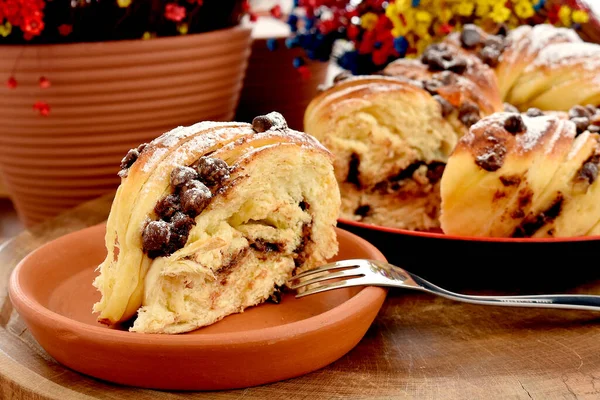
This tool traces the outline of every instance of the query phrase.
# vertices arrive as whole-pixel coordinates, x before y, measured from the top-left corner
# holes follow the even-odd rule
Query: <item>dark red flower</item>
[[[44,28],[43,16],[40,11],[36,11],[31,13],[26,13],[23,17],[21,28],[25,34],[30,34],[28,35],[35,36],[40,35]]]
[[[282,17],[282,12],[281,7],[280,5],[276,5],[270,9],[270,12],[273,17],[279,19]]]
[[[43,76],[42,75],[39,79],[39,84],[40,88],[45,89],[50,87],[51,85],[51,83],[49,79]]]
[[[73,30],[73,26],[68,24],[61,24],[58,28],[60,35],[65,36],[69,35]]]
[[[246,13],[250,11],[251,7],[249,1],[250,0],[244,0],[242,4],[242,11]]]
[[[347,35],[350,40],[354,40],[359,36],[360,32],[360,28],[356,25],[352,24],[353,25],[349,25],[347,29]]]
[[[10,24],[14,26],[20,26],[22,20],[21,13],[21,6],[18,0],[5,0],[3,9],[4,15]]]
[[[36,112],[37,110],[41,116],[48,116],[50,112],[50,107],[48,103],[43,101],[38,101],[34,103],[33,108]]]
[[[306,66],[304,65],[299,67],[298,66],[297,70],[300,74],[302,79],[304,80],[308,80],[311,76],[312,75],[310,69]]]
[[[18,84],[16,78],[12,76],[10,77],[9,77],[6,83],[6,86],[10,89],[14,89],[16,88]]]
[[[168,3],[165,7],[165,14],[164,14],[166,19],[176,22],[180,22],[181,21],[185,18],[186,14],[186,10],[185,8],[174,3]]]

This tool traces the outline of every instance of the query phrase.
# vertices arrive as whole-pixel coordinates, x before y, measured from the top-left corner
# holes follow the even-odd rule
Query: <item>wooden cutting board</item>
[[[325,399],[338,398],[371,399],[406,398],[429,399],[600,399],[600,313],[474,306],[410,292],[396,291],[390,294],[376,321],[358,346],[343,358],[321,370],[296,379],[248,389],[208,393],[171,393],[115,386],[78,374],[57,364],[33,339],[8,300],[6,286],[10,272],[25,255],[42,244],[66,233],[99,223],[107,217],[112,197],[107,196],[81,206],[58,218],[24,233],[0,247],[0,399],[25,399],[29,400],[116,399],[164,400],[187,399]],[[578,291],[600,293],[600,281],[583,286]]]

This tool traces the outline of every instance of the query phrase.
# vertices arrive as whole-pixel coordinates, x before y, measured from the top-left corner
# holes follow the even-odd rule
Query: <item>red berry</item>
[[[354,40],[357,38],[360,33],[360,28],[356,25],[349,25],[347,29],[347,35],[350,40]]]
[[[374,50],[372,54],[372,59],[374,64],[377,65],[384,65],[388,58],[388,54],[386,51],[378,50]]]
[[[276,5],[270,9],[270,12],[273,17],[279,19],[282,17],[282,12],[281,7],[280,5]]]
[[[62,36],[66,36],[70,34],[71,33],[73,29],[72,25],[67,24],[63,24],[58,27],[59,34]]]
[[[43,101],[36,101],[38,102],[34,103],[33,108],[34,110],[38,111],[41,116],[48,116],[50,112],[50,108],[49,104]]]
[[[304,65],[297,68],[297,69],[301,76],[303,80],[308,80],[311,76],[311,72],[309,68],[306,66]]]
[[[257,14],[251,12],[249,13],[250,21],[252,22],[256,22],[258,18]]]
[[[16,88],[18,84],[16,79],[15,78],[11,76],[12,77],[9,77],[6,83],[6,86],[10,89],[14,89]]]
[[[40,88],[45,89],[51,86],[51,84],[50,80],[43,76],[42,75],[39,79],[39,84]]]

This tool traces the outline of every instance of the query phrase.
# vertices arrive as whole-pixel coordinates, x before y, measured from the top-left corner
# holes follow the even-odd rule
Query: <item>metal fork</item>
[[[299,298],[327,291],[346,287],[361,286],[380,286],[413,289],[441,296],[452,300],[481,305],[571,309],[600,311],[600,296],[591,295],[563,294],[512,296],[483,296],[467,295],[451,292],[435,285],[397,266],[382,261],[362,259],[352,259],[332,263],[299,274],[290,279],[292,289],[308,289],[295,295]]]

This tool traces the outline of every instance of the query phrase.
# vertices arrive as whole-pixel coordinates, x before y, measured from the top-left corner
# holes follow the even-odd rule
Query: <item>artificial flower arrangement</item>
[[[454,31],[459,30],[466,24],[475,24],[488,31],[496,32],[500,29],[509,29],[525,24],[533,25],[544,23],[576,29],[584,38],[586,31],[598,31],[598,20],[591,21],[589,6],[579,0],[364,0],[297,0],[286,17],[293,34],[285,44],[289,47],[300,47],[305,50],[306,58],[311,60],[328,61],[332,55],[333,45],[336,40],[343,40],[350,44],[350,48],[333,55],[339,66],[355,74],[367,74],[377,72],[396,59],[417,57],[427,46]],[[293,62],[300,70],[306,61],[299,59]]]
[[[0,0],[0,44],[49,44],[105,41],[129,39],[142,39],[206,32],[238,25],[243,15],[250,9],[248,0],[63,0]]]

